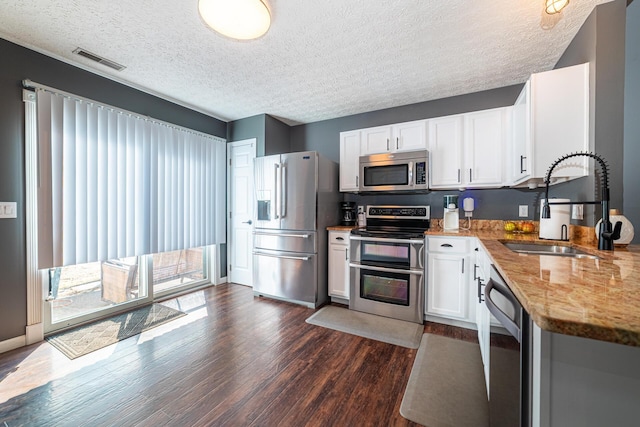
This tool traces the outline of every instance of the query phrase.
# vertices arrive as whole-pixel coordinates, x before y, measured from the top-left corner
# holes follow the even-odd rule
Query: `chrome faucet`
[[[546,188],[545,191],[545,201],[542,209],[542,213],[541,217],[545,219],[550,218],[550,204],[557,204],[561,205],[572,204],[600,204],[602,207],[602,219],[598,234],[599,236],[598,249],[614,251],[614,240],[620,239],[620,234],[622,223],[618,221],[613,228],[610,221],[609,208],[609,200],[608,171],[606,162],[602,157],[594,153],[582,152],[576,152],[561,157],[552,164],[548,170],[545,179]],[[563,202],[549,202],[549,189],[551,174],[555,167],[560,163],[572,157],[589,157],[595,159],[600,165],[603,174],[602,187],[602,200],[598,201],[572,202],[567,203]]]

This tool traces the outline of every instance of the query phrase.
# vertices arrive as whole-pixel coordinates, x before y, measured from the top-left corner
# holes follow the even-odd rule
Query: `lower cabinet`
[[[444,318],[472,322],[476,321],[470,317],[469,306],[469,281],[470,255],[468,250],[470,238],[440,237],[428,237],[427,264],[427,290],[425,294],[426,314]]]
[[[349,231],[329,231],[328,279],[328,292],[330,297],[335,297],[349,301],[349,282],[350,278],[349,273]]]

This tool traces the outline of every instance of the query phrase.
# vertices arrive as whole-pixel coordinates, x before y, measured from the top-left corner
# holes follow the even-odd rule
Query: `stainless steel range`
[[[350,238],[350,293],[351,297],[349,307],[354,310],[422,324],[424,316],[424,232],[429,228],[430,212],[429,206],[368,206],[366,213],[366,227],[352,230]]]

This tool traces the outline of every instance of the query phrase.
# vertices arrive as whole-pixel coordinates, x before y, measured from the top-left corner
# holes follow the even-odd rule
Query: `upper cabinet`
[[[409,151],[426,149],[426,119],[410,122],[364,129],[361,130],[361,140],[360,155],[367,155],[384,153]]]
[[[340,172],[339,176],[341,192],[355,192],[359,191],[359,180],[358,176],[360,149],[360,130],[354,130],[340,133]]]
[[[504,153],[508,140],[508,123],[511,112],[511,107],[506,107],[452,116],[430,119],[428,123],[428,135],[430,159],[430,188],[481,188],[500,187],[505,185],[505,158]]]
[[[563,155],[579,151],[589,151],[589,63],[533,74],[524,87],[513,108],[512,121],[511,179],[514,186],[535,188],[543,185],[546,172],[553,162]],[[554,170],[551,182],[555,183],[589,175],[589,158],[572,158]]]

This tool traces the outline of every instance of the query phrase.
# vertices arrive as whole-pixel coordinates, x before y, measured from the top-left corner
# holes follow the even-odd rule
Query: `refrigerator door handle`
[[[277,255],[264,253],[262,252],[253,252],[253,255],[262,256],[272,257],[274,258],[287,259],[303,261],[309,261],[310,257],[308,256],[297,257],[293,256]]]
[[[274,208],[275,212],[274,217],[275,219],[279,219],[280,217],[279,207],[278,203],[279,197],[279,188],[278,184],[279,172],[280,165],[278,164],[274,164],[274,177],[275,191],[274,198],[275,196],[274,203]]]
[[[291,234],[271,233],[255,231],[252,233],[255,235],[261,235],[279,237],[288,237],[299,238],[308,239],[310,236],[310,234]]]
[[[286,164],[282,163],[281,166],[281,218],[286,217],[287,196],[287,188],[286,184],[287,180]]]

